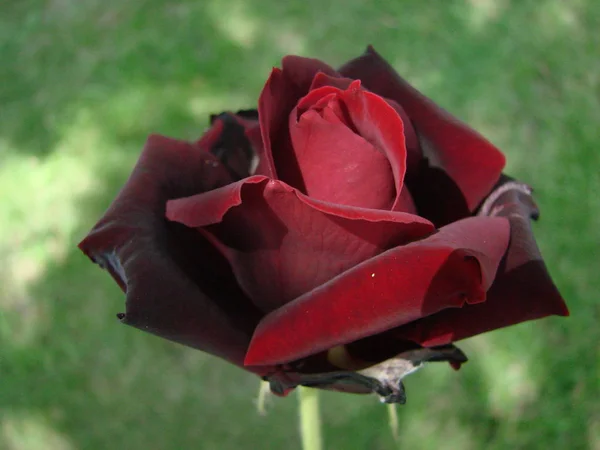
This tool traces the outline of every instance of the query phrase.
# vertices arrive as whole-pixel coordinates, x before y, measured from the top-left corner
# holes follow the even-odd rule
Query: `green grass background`
[[[120,325],[114,315],[123,310],[123,296],[107,275],[88,262],[75,246],[108,205],[126,179],[147,136],[151,131],[190,140],[201,133],[211,112],[253,106],[271,67],[288,53],[319,57],[337,66],[360,53],[370,42],[407,78],[435,100],[485,134],[507,154],[509,173],[532,183],[543,214],[536,231],[546,261],[573,314],[569,319],[552,318],[480,336],[461,344],[472,360],[457,374],[444,365],[431,365],[407,381],[409,403],[399,409],[399,442],[394,442],[388,428],[386,410],[375,398],[330,393],[322,395],[325,442],[328,449],[600,449],[600,282],[598,256],[600,249],[600,132],[600,3],[594,0],[464,0],[424,1],[306,0],[301,2],[268,0],[205,0],[183,1],[137,0],[5,0],[0,5],[0,446],[8,450],[109,449],[299,449],[295,396],[269,401],[266,418],[254,412],[258,380],[216,359]]]

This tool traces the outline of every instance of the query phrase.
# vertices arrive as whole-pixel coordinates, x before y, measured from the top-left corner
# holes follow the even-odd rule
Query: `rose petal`
[[[537,208],[526,188],[520,188],[509,189],[499,195],[495,201],[489,205],[489,213],[508,218],[511,226],[510,244],[507,253],[500,266],[495,281],[488,293],[486,302],[475,305],[469,305],[460,310],[447,310],[400,328],[394,333],[397,337],[414,341],[427,346],[440,345],[466,338],[492,330],[552,315],[568,316],[570,312],[548,273],[536,243],[530,221],[530,217],[537,217]],[[506,187],[510,180],[504,177],[502,186]]]
[[[420,241],[394,248],[359,265],[265,316],[258,325],[245,360],[247,364],[257,365],[289,362],[343,344],[399,326],[448,308],[459,308],[468,303],[478,303],[485,300],[485,292],[492,282],[499,263],[508,245],[509,229],[508,221],[503,218],[474,217],[460,221],[443,228],[438,233]]]
[[[423,154],[421,148],[416,132],[410,119],[406,112],[396,101],[386,98],[383,99],[397,112],[403,122],[406,151],[407,151],[406,164],[407,177],[411,172],[415,172],[415,171],[423,158]]]
[[[422,158],[421,150],[413,127],[406,113],[397,102],[388,99],[384,99],[398,114],[402,120],[405,140],[406,152],[406,169],[407,173],[416,172]],[[313,91],[323,87],[333,87],[343,90],[347,90],[354,80],[326,75],[320,72],[315,77],[311,86],[311,90],[301,101],[297,106],[297,110],[304,110],[313,105],[324,93],[314,95]],[[400,196],[397,200],[394,210],[415,213],[417,210],[411,195],[405,185],[401,191]],[[345,121],[351,122],[348,116]]]
[[[393,211],[398,211],[405,212],[413,214],[419,214],[415,204],[412,196],[409,191],[408,186],[404,185],[401,191],[400,195],[396,200],[393,206]]]
[[[210,152],[218,158],[220,162],[226,166],[230,171],[234,178],[244,178],[249,175],[252,167],[253,159],[262,146],[256,147],[256,142],[251,142],[248,138],[247,133],[253,129],[259,126],[258,121],[238,116],[231,113],[227,112],[211,116],[211,127],[196,144],[201,148]]]
[[[173,341],[217,355],[241,366],[252,331],[261,315],[237,286],[228,264],[203,237],[178,224],[168,223],[164,217],[167,198],[188,195],[222,186],[232,181],[226,169],[209,153],[201,151],[194,145],[158,136],[151,136],[128,182],[103,217],[79,246],[85,254],[108,270],[127,295],[126,314],[121,316],[124,323]],[[212,142],[212,137],[200,142]]]
[[[396,211],[402,189],[406,170],[406,150],[404,134],[404,128],[402,120],[395,110],[386,103],[381,97],[360,89],[360,81],[356,80],[351,85],[348,90],[344,91],[340,97],[341,101],[345,104],[353,124],[356,128],[359,135],[385,154],[390,164],[396,184],[396,199],[392,208]]]
[[[211,126],[205,131],[201,137],[195,144],[201,149],[205,151],[210,152],[213,147],[220,139],[222,134],[225,127],[225,123],[221,120],[217,120],[218,116],[213,116],[215,118],[211,117]]]
[[[405,139],[405,143],[407,152],[407,171],[414,171],[419,162],[422,158],[422,154],[417,137],[411,122],[407,114],[401,106],[396,101],[385,98],[384,99],[399,115],[403,123]],[[317,73],[312,83],[310,90],[317,89],[321,87],[330,86],[346,91],[354,80],[337,76],[330,76],[323,73]]]
[[[329,86],[327,86],[311,91],[299,100],[290,116],[295,120],[299,120],[302,114],[304,114],[308,109],[313,108],[319,110],[319,111],[323,109],[343,91],[337,88]]]
[[[244,133],[252,151],[251,152],[252,157],[250,163],[249,174],[254,174],[260,155],[264,154],[259,118],[257,109],[247,109],[245,110],[238,110],[233,116],[238,123],[244,127]],[[219,115],[211,115],[211,125],[214,124],[219,117]]]
[[[309,90],[314,78],[319,72],[329,76],[335,77],[340,75],[331,66],[317,59],[303,57],[292,55],[287,55],[282,60],[282,69],[286,77],[295,85],[298,92],[302,95],[306,94]]]
[[[505,163],[504,155],[479,134],[446,112],[403,80],[387,62],[370,46],[363,55],[345,64],[339,71],[344,76],[361,80],[367,88],[378,94],[396,101],[406,110],[414,126],[423,139],[422,144],[426,143],[436,162],[456,182],[465,198],[469,208],[472,212],[489,192],[499,178]]]
[[[354,80],[348,78],[344,78],[339,76],[332,76],[322,72],[318,72],[314,77],[309,88],[309,92],[322,87],[334,87],[341,90],[347,90],[351,84]]]
[[[291,82],[285,78],[282,71],[274,67],[261,93],[258,101],[258,105],[260,128],[263,146],[263,152],[259,157],[259,162],[255,172],[256,174],[263,175],[273,178],[277,178],[277,172],[275,166],[272,149],[277,147],[278,142],[286,138],[285,133],[281,138],[279,135],[281,128],[286,126],[287,115],[294,106],[297,100]]]
[[[405,186],[410,190],[419,215],[425,217],[432,222],[439,228],[472,215],[462,191],[452,178],[443,169],[431,166],[428,160],[424,158],[420,162],[416,171],[408,172],[405,181]]]
[[[381,97],[361,89],[359,81],[354,81],[345,92],[330,85],[313,90],[298,102],[297,106],[291,114],[289,126],[295,162],[301,174],[305,193],[322,200],[369,208],[398,210],[398,205],[406,200],[406,193],[401,200],[402,185],[406,166],[406,154],[402,121],[396,112]]]
[[[295,155],[302,172],[306,194],[314,198],[335,203],[366,208],[391,210],[396,194],[394,178],[387,157],[341,122],[329,108],[332,113],[321,115],[314,110],[304,113],[298,122],[293,112],[290,116],[290,132]]]
[[[169,201],[167,208],[167,218],[210,234],[229,260],[238,281],[244,290],[263,311],[270,311],[325,282],[359,263],[388,249],[423,237],[433,231],[432,225],[426,220],[410,214],[350,207],[323,202],[306,196],[282,182],[256,176],[200,195]]]
[[[282,70],[274,68],[261,93],[258,104],[259,117],[264,148],[263,152],[260,156],[258,166],[255,173],[275,179],[280,179],[300,190],[304,191],[302,175],[293,157],[287,124],[288,117],[298,100],[307,93],[314,77],[319,71],[332,75],[336,75],[335,70],[319,60],[294,56],[288,56],[282,60]]]

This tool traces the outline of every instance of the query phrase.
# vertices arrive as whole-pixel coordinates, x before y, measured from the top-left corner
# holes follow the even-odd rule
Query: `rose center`
[[[384,151],[367,136],[363,135],[353,120],[356,111],[344,101],[343,94],[347,92],[335,88],[327,87],[313,91],[303,98],[292,112],[289,119],[291,143],[307,195],[328,202],[365,208],[391,210],[397,195],[394,174],[388,158]],[[325,94],[315,101],[316,94],[320,90],[325,90]]]

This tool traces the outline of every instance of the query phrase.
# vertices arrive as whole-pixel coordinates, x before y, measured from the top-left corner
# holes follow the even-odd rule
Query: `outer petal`
[[[289,150],[289,140],[286,131],[281,128],[286,127],[288,114],[293,108],[298,98],[293,85],[290,80],[285,78],[282,71],[274,67],[260,95],[258,102],[258,106],[260,127],[263,146],[263,152],[259,157],[259,162],[255,173],[273,178],[277,178],[277,172],[274,159],[273,150],[285,144],[285,149]]]
[[[258,120],[250,117],[225,112],[220,114],[211,116],[211,126],[196,144],[202,149],[210,152],[219,159],[219,161],[227,167],[234,178],[243,178],[248,176],[252,168],[253,160],[262,147],[260,142],[250,140],[248,136],[254,129],[259,128]],[[240,111],[247,115],[250,111]]]
[[[241,365],[254,327],[261,316],[237,285],[229,267],[220,254],[201,236],[178,224],[168,223],[164,217],[167,199],[205,191],[227,184],[231,181],[228,171],[209,153],[201,151],[194,145],[157,136],[151,136],[128,182],[103,217],[79,246],[86,255],[109,271],[127,295],[126,314],[119,315],[123,322],[154,334],[222,357],[235,364]]]
[[[304,93],[308,92],[315,76],[318,73],[322,73],[329,76],[335,77],[339,77],[339,75],[332,67],[317,59],[289,55],[282,58],[282,69],[285,75],[296,87],[299,92]]]
[[[446,172],[458,186],[465,198],[469,209],[473,211],[490,191],[499,178],[505,163],[504,156],[495,147],[479,134],[446,112],[403,80],[387,62],[370,46],[363,55],[349,62],[340,69],[340,73],[344,76],[361,80],[367,88],[378,94],[395,100],[406,110],[422,140],[430,154],[430,158]]]
[[[217,115],[211,115],[211,128],[197,143],[200,147],[210,151],[213,145],[202,145],[205,141],[207,135],[215,133],[209,133],[216,127],[221,126],[221,130],[219,134],[223,132],[223,116],[227,116],[227,119],[233,117],[236,123],[243,127],[247,142],[242,142],[236,129],[234,132],[237,138],[228,140],[240,143],[234,147],[225,145],[227,154],[233,153],[242,153],[237,157],[242,159],[245,169],[243,173],[247,176],[254,173],[258,164],[260,155],[264,154],[258,111],[255,109],[248,109],[246,110],[238,110],[235,114],[225,113]],[[214,146],[213,153],[220,147]],[[248,154],[251,158],[248,168]],[[222,160],[221,162],[226,163]]]
[[[393,334],[397,337],[414,341],[427,346],[442,345],[492,330],[552,315],[566,316],[569,314],[565,303],[550,277],[535,241],[529,217],[537,217],[538,213],[537,207],[533,201],[528,187],[504,177],[501,184],[490,197],[491,201],[484,204],[481,213],[508,218],[511,226],[511,236],[508,251],[500,266],[495,281],[488,293],[486,302],[475,305],[469,305],[460,310],[447,310],[400,328]]]
[[[392,249],[359,265],[265,316],[256,330],[244,363],[255,365],[288,362],[414,321],[448,308],[459,308],[465,305],[484,301],[486,291],[493,281],[497,267],[508,245],[509,223],[505,218],[476,217],[463,220],[445,227],[429,238]]]
[[[197,140],[195,144],[201,149],[208,152],[214,147],[221,138],[221,136],[225,128],[225,123],[223,120],[219,120],[218,121],[219,117],[215,115],[211,117],[211,125],[202,135],[199,140]]]
[[[256,176],[204,194],[170,201],[167,207],[167,218],[209,234],[230,261],[239,283],[245,291],[263,311],[271,311],[318,286],[359,263],[388,249],[424,237],[433,231],[433,226],[426,220],[411,214],[351,207],[323,202],[307,197],[284,183]]]
[[[441,168],[432,166],[427,159],[423,158],[418,165],[418,169],[413,172],[407,172],[405,183],[412,195],[419,215],[431,220],[439,228],[472,215],[464,196],[456,182]]]

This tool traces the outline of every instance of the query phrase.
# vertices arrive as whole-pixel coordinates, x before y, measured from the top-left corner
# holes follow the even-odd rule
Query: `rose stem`
[[[322,450],[323,446],[322,444],[320,416],[318,395],[319,393],[318,389],[310,388],[298,386],[299,406],[300,426],[302,441],[302,450]]]
[[[392,403],[387,405],[389,425],[394,441],[398,441],[399,437],[398,430],[399,426],[398,419],[396,404]]]
[[[265,381],[260,381],[259,393],[256,400],[257,412],[262,416],[266,416],[266,401],[267,397],[270,393],[270,389],[269,382]]]

